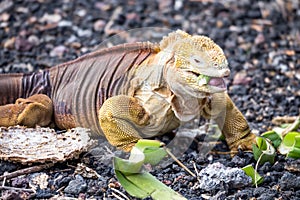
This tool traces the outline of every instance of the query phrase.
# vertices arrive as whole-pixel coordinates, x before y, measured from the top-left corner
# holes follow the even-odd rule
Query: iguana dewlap
[[[207,118],[214,118],[220,127],[231,149],[235,149],[239,146],[244,149],[250,149],[255,137],[251,132],[247,122],[241,113],[235,106],[227,94],[223,77],[230,75],[227,61],[221,48],[210,39],[204,36],[192,36],[182,31],[176,31],[163,38],[160,44],[144,43],[124,44],[92,52],[77,59],[42,71],[29,74],[0,74],[0,126],[24,125],[30,127],[37,125],[47,126],[52,122],[61,129],[67,129],[79,126],[89,128],[95,133],[104,134],[110,143],[125,150],[129,150],[141,137],[149,137],[169,131],[178,127],[180,123],[189,121],[201,115]]]

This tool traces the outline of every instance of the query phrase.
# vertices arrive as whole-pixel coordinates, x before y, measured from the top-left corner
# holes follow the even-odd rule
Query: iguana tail
[[[26,98],[31,96],[35,94],[46,94],[48,97],[51,93],[51,90],[49,78],[49,72],[46,70],[42,72],[36,72],[28,74],[19,73],[7,74],[0,74],[0,105],[3,105],[13,103],[19,98]]]

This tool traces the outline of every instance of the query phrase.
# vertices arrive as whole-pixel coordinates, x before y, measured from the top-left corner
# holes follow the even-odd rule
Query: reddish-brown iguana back
[[[124,44],[100,50],[87,54],[76,59],[45,70],[40,72],[35,72],[28,74],[0,74],[0,105],[14,103],[17,98],[26,98],[35,94],[45,94],[50,97],[53,102],[55,121],[56,125],[61,128],[71,128],[77,126],[81,126],[88,127],[95,131],[99,132],[100,128],[97,119],[97,113],[105,100],[112,96],[125,93],[130,82],[128,72],[136,67],[151,55],[157,53],[159,49],[158,46],[150,43],[135,43],[133,44]]]

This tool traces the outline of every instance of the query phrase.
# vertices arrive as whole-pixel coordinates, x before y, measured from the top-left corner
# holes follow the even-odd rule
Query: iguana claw
[[[250,132],[247,136],[241,139],[240,139],[233,143],[229,145],[229,147],[232,152],[236,152],[238,149],[245,150],[252,150],[252,145],[255,144],[256,140],[254,139],[256,139],[256,135],[252,132]]]

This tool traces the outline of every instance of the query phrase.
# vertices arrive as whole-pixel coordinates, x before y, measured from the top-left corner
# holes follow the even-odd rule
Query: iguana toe
[[[255,144],[256,140],[254,139],[256,139],[256,135],[252,132],[250,132],[247,136],[241,139],[240,139],[229,145],[231,151],[234,151],[232,152],[239,150],[237,149],[246,150],[252,150],[252,145]]]

